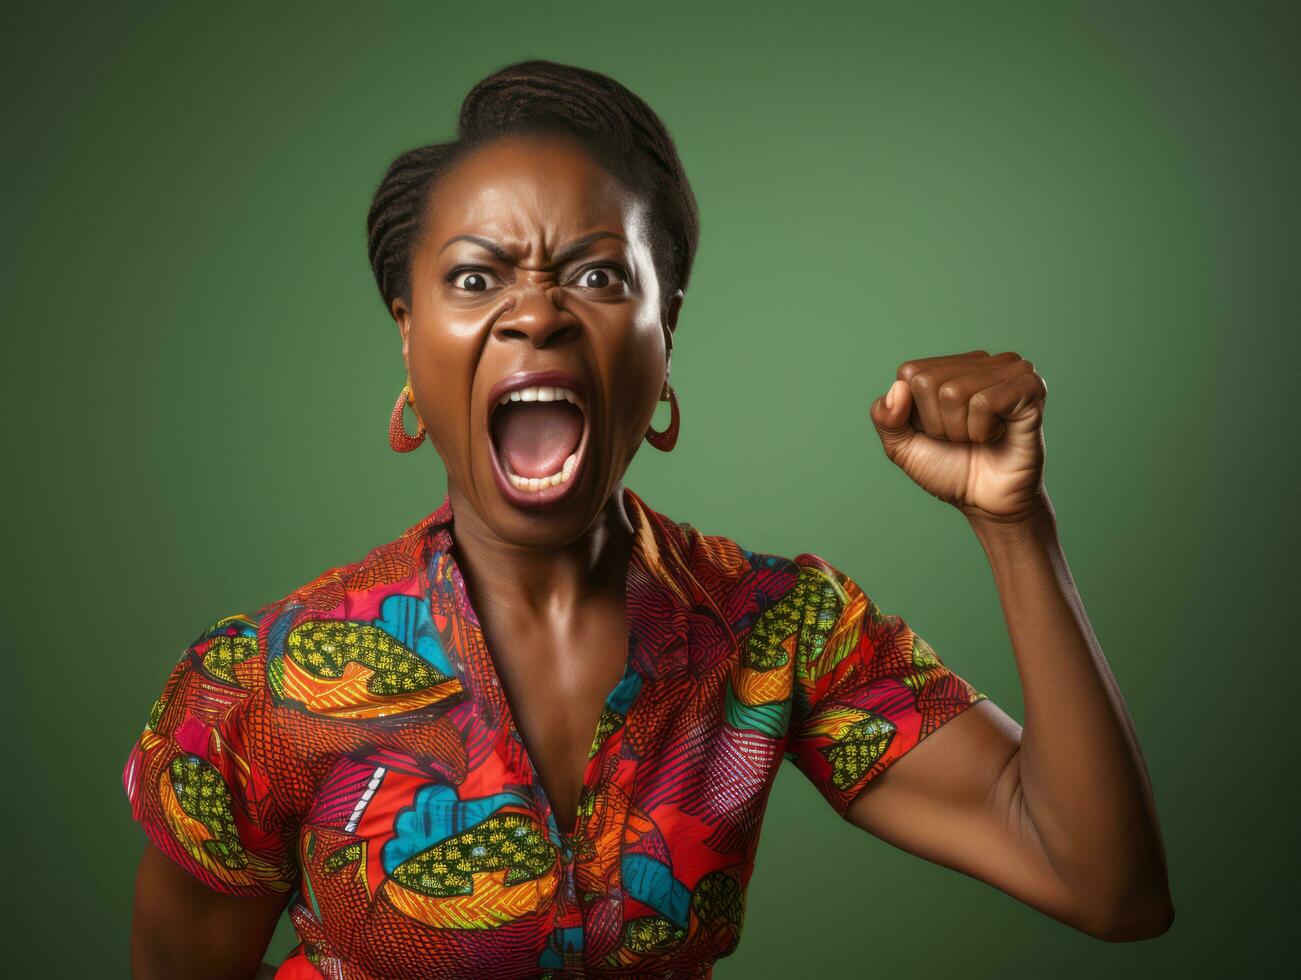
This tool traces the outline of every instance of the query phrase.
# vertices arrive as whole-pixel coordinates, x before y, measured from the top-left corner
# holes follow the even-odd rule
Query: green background
[[[127,754],[182,647],[218,616],[252,608],[393,537],[441,502],[445,482],[434,451],[400,457],[386,446],[387,418],[404,378],[396,330],[378,298],[364,253],[368,199],[390,159],[411,146],[450,137],[461,97],[477,79],[514,60],[539,56],[608,71],[650,101],[672,130],[701,205],[703,240],[679,328],[672,373],[684,416],[677,450],[640,453],[627,480],[655,509],[760,551],[817,553],[849,572],[884,609],[904,615],[951,666],[1020,720],[1019,680],[986,557],[963,518],[913,485],[885,458],[866,411],[906,358],[978,349],[1019,351],[1048,380],[1046,477],[1071,569],[1139,730],[1163,820],[1178,918],[1153,942],[1110,946],[1078,933],[976,880],[905,853],[840,821],[796,770],[784,766],[770,803],[741,945],[717,976],[1082,976],[1266,971],[1292,940],[1294,849],[1295,532],[1298,251],[1297,8],[1252,5],[678,4],[6,4],[4,13],[6,250],[3,266],[7,553],[3,620],[9,736],[7,971],[28,976],[126,976],[133,873],[143,843],[119,780]],[[267,956],[279,960],[294,941],[284,921]]]

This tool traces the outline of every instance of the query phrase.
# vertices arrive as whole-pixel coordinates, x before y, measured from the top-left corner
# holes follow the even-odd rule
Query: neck
[[[453,512],[453,556],[478,604],[504,605],[521,615],[546,617],[597,598],[623,594],[634,534],[632,519],[624,505],[624,486],[621,480],[587,528],[571,540],[529,544],[505,538],[488,525],[466,497],[452,484],[448,490]]]

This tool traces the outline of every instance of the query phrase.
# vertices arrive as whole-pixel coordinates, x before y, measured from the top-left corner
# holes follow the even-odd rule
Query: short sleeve
[[[272,794],[272,777],[277,769],[277,740],[255,621],[241,614],[220,619],[189,645],[171,673],[127,759],[121,776],[133,816],[156,846],[209,887],[225,893],[254,897],[287,892],[296,884],[295,826]]]
[[[798,767],[843,818],[852,800],[868,783],[934,731],[972,705],[987,697],[942,662],[931,646],[898,615],[885,615],[851,578],[821,558],[807,553],[797,556],[802,624],[796,636],[793,701],[786,757]]]

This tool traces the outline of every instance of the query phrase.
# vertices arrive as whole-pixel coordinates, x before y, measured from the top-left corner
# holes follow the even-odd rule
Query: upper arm
[[[291,775],[298,769],[295,751],[267,691],[265,657],[259,647],[256,622],[240,614],[219,619],[190,644],[174,667],[126,761],[121,777],[134,817],[157,848],[211,889],[238,896],[257,897],[292,891],[297,882],[297,811],[291,795]]]
[[[845,812],[846,821],[910,853],[977,878],[1054,918],[1080,928],[1082,920],[1072,894],[1058,876],[1040,842],[1020,795],[1019,754],[1021,726],[987,698],[936,730],[859,793]]]
[[[254,977],[290,895],[286,892],[251,898],[223,893],[206,886],[147,841],[136,875],[130,939],[132,977],[140,979],[184,977],[196,979]]]
[[[264,660],[254,619],[241,615],[221,618],[191,643],[175,664],[127,758],[121,777],[133,814],[148,839],[137,873],[131,936],[132,962],[137,976],[253,976],[280,915],[294,893],[297,882],[297,811],[283,774],[296,772],[294,749],[268,695]]]
[[[821,592],[798,644],[797,681],[788,755],[847,821],[904,850],[977,878],[1050,915],[1075,924],[1074,904],[1043,850],[1020,796],[1019,752],[1022,727],[942,661],[936,651],[899,616],[884,613],[850,577],[813,554],[796,558]]]

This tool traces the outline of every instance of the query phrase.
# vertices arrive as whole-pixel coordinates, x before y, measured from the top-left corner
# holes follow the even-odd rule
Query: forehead
[[[429,196],[428,227],[431,241],[439,243],[456,234],[480,234],[508,244],[515,238],[522,244],[535,244],[540,235],[549,247],[560,243],[553,236],[566,238],[597,227],[630,236],[638,230],[640,209],[636,196],[623,187],[592,155],[570,139],[549,136],[503,138],[472,151],[439,180]]]

